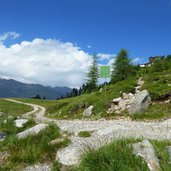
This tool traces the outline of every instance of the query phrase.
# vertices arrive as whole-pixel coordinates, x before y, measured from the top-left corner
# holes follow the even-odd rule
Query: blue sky
[[[63,42],[71,42],[73,46],[77,46],[86,53],[93,54],[103,53],[104,54],[116,54],[122,47],[128,50],[131,58],[137,58],[139,63],[145,62],[149,56],[162,55],[166,55],[171,53],[171,0],[0,0],[0,34],[4,34],[8,32],[15,32],[21,35],[16,39],[7,39],[2,43],[7,47],[16,43],[20,43],[23,41],[32,41],[36,38],[40,38],[44,40],[49,39],[61,40]]]

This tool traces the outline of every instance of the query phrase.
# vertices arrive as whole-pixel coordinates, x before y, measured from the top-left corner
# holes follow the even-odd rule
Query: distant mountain
[[[42,98],[45,96],[47,100],[48,99],[53,99],[51,100],[61,97],[61,95],[66,95],[67,91],[69,94],[71,91],[71,89],[67,87],[53,87],[55,88],[48,86],[47,87],[37,84],[28,84],[22,83],[12,79],[9,80],[5,79],[1,79],[0,77],[0,98],[14,97],[21,98],[31,98],[39,94]]]

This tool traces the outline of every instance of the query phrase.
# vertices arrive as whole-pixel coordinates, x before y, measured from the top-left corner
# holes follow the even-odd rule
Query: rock
[[[126,102],[123,100],[122,99],[119,103],[119,106],[123,112],[126,108]]]
[[[165,101],[165,103],[170,103],[171,102],[170,98],[169,100]]]
[[[23,171],[51,171],[52,170],[52,166],[47,164],[36,164],[38,165],[30,166],[22,170]]]
[[[166,147],[169,155],[169,164],[171,164],[171,146],[168,146]]]
[[[22,132],[18,133],[17,136],[19,139],[24,138],[28,137],[26,136],[35,135],[39,133],[39,132],[45,129],[48,125],[49,124],[40,123],[42,124],[39,124]]]
[[[144,112],[148,109],[152,102],[151,101],[150,95],[149,94],[147,90],[144,90],[139,93],[137,94],[136,95],[132,102],[131,106],[129,110],[129,114],[140,114]]]
[[[132,145],[134,150],[135,151],[133,151],[136,156],[141,156],[147,163],[148,167],[150,171],[160,171],[161,169],[159,163],[159,161],[156,155],[155,156],[155,151],[152,145],[148,140],[144,140],[143,142],[136,143]]]
[[[8,157],[10,156],[8,152],[6,151],[0,151],[0,166],[5,165],[8,161]]]
[[[144,83],[145,82],[141,79],[143,78],[139,78],[137,84],[141,87]]]
[[[28,122],[28,120],[26,119],[17,119],[13,122],[15,122],[16,127],[21,128],[25,125],[24,124]]]
[[[113,108],[113,110],[117,111],[115,110],[120,110],[121,109],[120,106],[115,105],[111,108]]]
[[[126,100],[128,99],[128,94],[124,93],[123,94],[123,99]]]
[[[51,141],[49,144],[54,145],[62,142],[66,139],[64,138],[58,138],[56,139]]]
[[[115,111],[116,114],[121,114],[121,111],[117,110],[119,111]]]
[[[6,134],[7,133],[1,132],[0,133],[0,140],[3,140],[5,138]]]
[[[0,117],[1,117],[5,114],[3,112],[0,112]]]
[[[103,88],[100,88],[99,92],[102,92],[103,90]]]
[[[123,99],[121,97],[113,99],[113,103],[116,104],[117,104]]]
[[[84,110],[83,115],[87,117],[92,115],[92,111],[94,107],[93,105],[89,106],[88,108]]]
[[[131,93],[130,94],[129,92],[128,97],[131,101],[134,97],[135,96]]]

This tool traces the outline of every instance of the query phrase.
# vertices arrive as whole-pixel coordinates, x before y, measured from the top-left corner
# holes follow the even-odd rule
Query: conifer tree
[[[126,79],[130,73],[131,71],[131,61],[128,57],[128,53],[125,49],[121,49],[121,50],[118,54],[113,64],[112,78],[112,82],[120,81]]]
[[[87,84],[89,88],[90,86],[91,91],[95,90],[97,88],[97,84],[99,75],[97,61],[97,57],[95,56],[93,56],[91,66],[90,64],[89,70],[87,75],[88,77],[88,79]]]

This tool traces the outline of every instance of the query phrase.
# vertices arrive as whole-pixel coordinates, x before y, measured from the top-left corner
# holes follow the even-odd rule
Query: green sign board
[[[100,78],[110,78],[111,73],[110,68],[110,66],[100,66]]]

